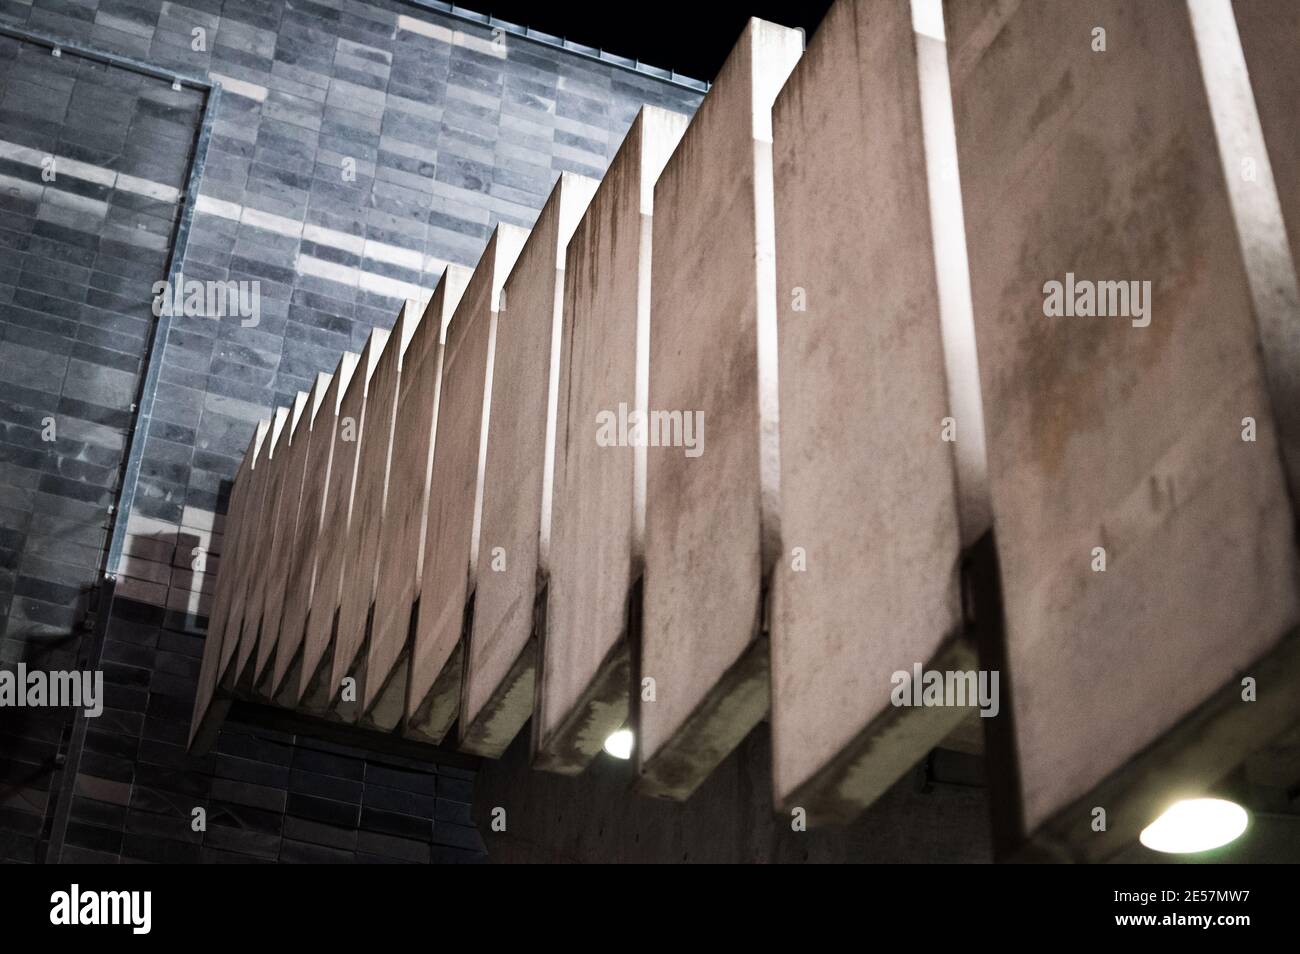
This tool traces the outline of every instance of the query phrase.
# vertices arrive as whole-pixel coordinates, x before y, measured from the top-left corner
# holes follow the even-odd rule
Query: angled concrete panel
[[[224,635],[236,587],[243,584],[248,575],[247,569],[239,560],[241,552],[247,548],[257,529],[260,503],[254,492],[255,486],[253,473],[268,452],[273,416],[258,422],[235,477],[225,520],[225,536],[222,552],[222,560],[215,588],[213,615],[209,622],[209,631],[217,635],[216,645],[220,645]]]
[[[989,474],[1005,605],[1003,717],[992,721],[988,744],[1013,756],[1015,772],[993,775],[995,804],[1013,811],[999,823],[1004,847],[1024,840],[1072,858],[1105,858],[1122,848],[1174,797],[1204,790],[1299,713],[1294,627],[1300,617],[1293,517],[1261,350],[1262,314],[1244,251],[1262,237],[1234,212],[1201,63],[1190,5],[1172,0],[1146,2],[945,4],[980,367],[989,441]],[[1258,673],[1260,701],[1244,704],[1240,679]],[[1092,831],[1093,807],[1107,809],[1107,831]],[[1106,29],[1105,52],[1094,49],[1098,25]]]
[[[288,551],[289,569],[280,640],[275,659],[272,694],[288,688],[287,701],[291,704],[297,701],[305,623],[313,597],[320,560],[318,546],[323,518],[325,514],[335,458],[339,405],[357,365],[359,354],[345,351],[330,379],[314,419],[311,441],[304,467],[300,509],[294,540]]]
[[[1198,49],[1239,234],[1243,236],[1247,271],[1253,294],[1267,378],[1293,502],[1300,491],[1300,336],[1294,323],[1297,306],[1296,252],[1300,251],[1300,122],[1294,96],[1300,85],[1300,6],[1280,0],[1246,3],[1223,0],[1193,0],[1191,7],[1199,38]]]
[[[315,431],[315,424],[333,376],[322,371],[317,376],[310,391],[285,461],[286,472],[274,545],[269,563],[259,569],[268,577],[266,599],[263,613],[262,636],[258,649],[254,689],[257,695],[270,698],[275,692],[275,671],[280,668],[280,638],[287,587],[298,531],[299,518],[303,505],[303,489]]]
[[[270,426],[253,467],[252,479],[248,488],[248,504],[258,515],[256,528],[251,528],[240,544],[240,573],[234,582],[234,589],[230,596],[230,611],[226,618],[225,635],[221,642],[221,667],[217,679],[219,685],[233,686],[238,676],[239,662],[247,662],[249,652],[241,650],[244,630],[249,628],[244,617],[249,615],[257,553],[263,544],[270,501],[267,493],[278,448],[287,445],[290,408],[278,407],[270,417]]]
[[[404,731],[410,736],[440,743],[459,711],[463,657],[462,634],[466,602],[472,592],[482,500],[485,453],[489,425],[494,346],[501,287],[527,237],[527,230],[501,223],[494,231],[447,329],[439,411],[430,486],[423,569],[408,688]]]
[[[1290,247],[1294,253],[1300,246],[1300,118],[1295,107],[1295,92],[1300,86],[1300,58],[1295,55],[1300,39],[1300,6],[1290,0],[1234,0],[1232,5],[1265,141],[1273,179],[1279,194]],[[1238,176],[1249,182],[1259,183],[1259,156],[1236,155]]]
[[[365,677],[365,647],[368,630],[368,621],[378,575],[380,537],[386,505],[397,399],[407,350],[424,314],[425,303],[408,301],[401,311],[376,368],[367,403],[367,424],[359,441],[356,488],[348,536],[331,681],[339,701],[335,712],[346,721],[354,721]],[[340,693],[339,687],[346,676],[356,679],[357,699],[349,698],[350,693]]]
[[[309,711],[321,713],[338,687],[332,680],[337,615],[344,576],[353,569],[347,562],[357,482],[357,469],[360,443],[365,431],[371,381],[390,336],[387,329],[374,329],[363,347],[354,372],[340,400],[334,439],[334,465],[327,490],[318,544],[320,567],[306,626],[302,664],[296,702]]]
[[[646,552],[641,679],[653,679],[653,700],[640,705],[637,755],[643,792],[684,799],[768,711],[768,658],[763,624],[765,583],[777,554],[778,487],[775,271],[771,165],[771,104],[802,52],[802,32],[751,19],[655,186],[648,421]]]
[[[256,528],[258,517],[251,491],[252,473],[271,426],[271,418],[258,422],[234,480],[226,516],[224,546],[213,597],[213,611],[204,645],[189,738],[190,745],[194,745],[208,716],[219,679],[224,638],[235,587],[246,577],[247,569],[241,558],[247,539]]]
[[[281,505],[290,449],[307,401],[307,392],[298,392],[292,405],[286,407],[282,427],[272,446],[262,493],[262,517],[254,547],[250,554],[252,561],[247,597],[236,653],[229,676],[233,686],[242,693],[248,692],[256,681],[256,669],[268,580],[263,569],[270,563],[280,522]]]
[[[945,379],[944,340],[932,237],[919,44],[934,43],[942,67],[943,44],[915,33],[908,0],[839,0],[825,18],[773,107],[779,341],[782,553],[777,563],[771,641],[774,798],[782,812],[803,807],[810,822],[850,822],[967,716],[967,708],[893,706],[894,673],[975,668],[974,647],[964,642],[960,592],[961,534],[954,444],[942,440],[944,417],[967,423],[951,409]]]
[[[379,545],[379,568],[372,630],[367,653],[367,676],[362,704],[363,721],[384,729],[392,729],[404,714],[411,614],[422,575],[429,483],[432,466],[446,330],[473,270],[449,264],[436,287],[427,310],[408,347],[397,406],[387,506]]]
[[[603,446],[597,441],[598,421],[622,407],[644,412],[649,364],[651,229],[654,184],[687,125],[688,117],[648,105],[637,115],[569,243],[565,268],[552,511],[544,635],[534,728],[537,766],[566,774],[582,771],[607,738],[627,720],[630,677],[627,600],[644,558],[645,447]]]
[[[490,423],[483,483],[483,503],[473,624],[466,664],[460,748],[481,755],[498,758],[533,711],[536,658],[535,604],[546,574],[550,533],[565,264],[567,245],[597,186],[596,180],[569,173],[561,173],[503,287],[495,344]]]

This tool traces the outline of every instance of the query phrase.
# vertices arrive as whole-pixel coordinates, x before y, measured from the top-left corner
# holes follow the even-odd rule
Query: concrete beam
[[[258,514],[250,489],[253,469],[271,426],[271,418],[266,418],[257,424],[232,486],[225,521],[225,533],[213,600],[213,612],[205,640],[188,743],[193,747],[197,736],[204,733],[203,727],[209,716],[220,675],[223,642],[235,587],[246,578],[247,570],[241,559],[241,550],[246,547],[246,540],[257,525]]]
[[[966,639],[961,600],[962,529],[956,444],[945,439],[945,419],[953,420],[958,441],[974,442],[979,423],[954,408],[945,372],[945,332],[932,228],[930,172],[944,158],[927,138],[928,84],[939,83],[939,96],[948,98],[943,41],[915,33],[908,1],[841,0],[832,7],[775,102],[773,116],[780,406],[782,552],[776,566],[771,640],[774,797],[783,814],[803,808],[809,823],[849,823],[964,721],[970,708],[896,706],[892,702],[896,673],[976,669],[975,645]],[[987,517],[970,516],[974,534],[987,529]]]
[[[222,655],[218,678],[219,685],[230,687],[234,685],[241,655],[239,649],[243,639],[244,622],[251,593],[254,562],[263,537],[263,520],[268,508],[267,488],[273,468],[272,461],[289,419],[290,410],[286,406],[273,410],[270,420],[271,424],[254,466],[248,492],[251,509],[259,515],[256,530],[251,529],[241,545],[240,558],[240,575],[234,580],[222,643]],[[242,657],[246,662],[247,652]]]
[[[1263,187],[1259,166],[1261,158],[1267,158],[1274,186],[1278,192],[1290,247],[1293,252],[1300,248],[1300,119],[1295,108],[1295,92],[1300,86],[1300,59],[1295,55],[1297,39],[1300,35],[1300,7],[1291,0],[1233,0],[1232,7],[1266,147],[1266,156],[1237,155],[1224,158],[1236,161],[1236,179]]]
[[[688,117],[648,105],[639,112],[568,244],[565,269],[550,549],[540,681],[534,727],[536,766],[572,775],[582,771],[600,749],[605,739],[628,720],[631,658],[627,626],[628,596],[644,561],[646,447],[600,446],[596,426],[601,414],[616,414],[620,406],[645,412],[649,365],[651,234],[654,184],[687,126]]]
[[[280,659],[281,626],[289,576],[298,534],[299,516],[303,506],[303,487],[318,413],[323,404],[332,378],[332,374],[320,372],[309,391],[300,422],[295,430],[285,463],[286,471],[279,521],[270,562],[258,570],[268,578],[261,639],[259,644],[257,670],[261,673],[260,680],[254,684],[254,694],[267,699],[273,697],[278,683],[274,675],[278,668],[283,676]]]
[[[479,755],[498,758],[533,712],[537,649],[535,609],[548,569],[559,374],[566,247],[596,188],[596,180],[570,173],[560,174],[503,286],[494,352],[491,409],[484,474],[481,528],[473,622],[466,667],[459,747]]]
[[[272,693],[284,696],[280,701],[291,706],[296,704],[301,677],[302,653],[306,621],[314,594],[321,557],[318,546],[323,518],[326,512],[336,453],[339,406],[361,356],[353,352],[344,352],[332,375],[314,420],[312,436],[304,471],[299,518],[294,540],[288,551],[289,569],[280,641],[276,654]]]
[[[1002,4],[945,3],[982,388],[989,435],[989,474],[1005,608],[1005,634],[984,665],[1001,669],[1002,713],[987,729],[1000,847],[1005,854],[1027,846],[1067,858],[1102,859],[1122,851],[1171,798],[1208,788],[1300,715],[1295,627],[1300,620],[1293,512],[1261,347],[1261,312],[1246,249],[1260,236],[1234,210],[1200,58],[1207,39],[1184,2],[1022,3],[1008,13]],[[1258,677],[1258,702],[1243,701],[1242,676]],[[1106,809],[1106,832],[1093,831],[1094,808]]]
[[[1295,4],[1269,0],[1256,4],[1231,3],[1227,0],[1189,0],[1203,76],[1210,104],[1220,156],[1237,226],[1254,303],[1260,344],[1292,501],[1300,497],[1300,337],[1294,320],[1300,308],[1295,255],[1300,249],[1300,124],[1293,97],[1300,86],[1300,67],[1295,52],[1300,32],[1300,11]]]
[[[774,257],[771,110],[773,101],[802,52],[802,32],[751,19],[658,180],[654,195],[649,397],[646,552],[641,679],[653,679],[653,699],[639,705],[637,752],[642,791],[673,798],[685,798],[768,711],[768,665],[764,610],[766,584],[778,550],[778,493],[776,342],[777,293]]]
[[[329,481],[318,544],[320,559],[319,577],[306,623],[301,674],[298,687],[296,704],[310,712],[323,714],[340,684],[333,679],[338,610],[344,577],[355,569],[348,561],[358,478],[359,449],[366,427],[371,383],[390,336],[387,329],[373,329],[362,349],[354,372],[340,400],[335,438],[334,465]]]
[[[308,393],[299,391],[287,410],[287,415],[278,439],[274,444],[266,477],[263,516],[253,557],[254,565],[249,585],[249,594],[232,676],[234,688],[241,694],[248,694],[261,678],[261,668],[265,663],[265,655],[260,648],[263,640],[262,625],[268,587],[268,575],[265,571],[275,551],[277,536],[280,530],[290,452],[308,400]]]
[[[448,264],[408,348],[397,407],[388,496],[379,549],[379,569],[371,634],[368,647],[361,721],[387,731],[395,727],[404,715],[412,609],[422,576],[429,487],[434,451],[446,330],[472,274],[472,269]]]
[[[424,314],[426,302],[408,301],[401,311],[376,368],[367,403],[367,424],[359,440],[357,479],[341,595],[332,675],[334,715],[348,722],[356,720],[365,680],[365,668],[370,616],[378,575],[380,537],[386,508],[398,394],[407,350]],[[356,697],[341,689],[344,678],[354,678]]]
[[[483,493],[483,480],[490,413],[493,360],[501,288],[526,239],[527,230],[501,223],[493,233],[447,329],[435,453],[432,466],[423,569],[406,707],[405,733],[414,738],[440,743],[459,712],[466,602],[473,591]]]

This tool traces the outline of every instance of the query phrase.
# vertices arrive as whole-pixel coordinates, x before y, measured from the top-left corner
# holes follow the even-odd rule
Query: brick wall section
[[[154,671],[149,687],[125,687],[118,678],[109,694],[113,710],[91,724],[75,778],[62,862],[152,861],[157,862],[344,862],[361,861],[444,862],[485,860],[484,843],[469,817],[474,773],[462,767],[377,753],[232,720],[227,723],[210,753],[197,758],[184,752],[187,695],[197,673],[200,638],[173,631],[155,621],[156,608],[127,604],[129,619],[114,618],[105,647],[106,669],[133,661]],[[195,807],[206,811],[206,831],[196,833],[191,826]]]
[[[408,3],[197,1],[183,5],[152,0],[0,0],[0,20],[224,84],[184,271],[185,278],[260,281],[261,322],[249,328],[234,319],[178,318],[156,356],[162,368],[118,593],[103,650],[109,709],[89,724],[84,748],[66,768],[77,794],[71,803],[63,860],[447,860],[482,856],[467,816],[471,782],[464,769],[417,762],[407,765],[235,722],[228,724],[214,754],[193,760],[182,751],[212,586],[220,560],[221,521],[230,482],[256,420],[335,365],[341,350],[358,348],[373,326],[390,327],[404,298],[432,287],[445,262],[473,265],[497,221],[529,226],[561,170],[600,177],[640,105],[648,102],[690,113],[700,94],[514,37],[494,42],[490,31]],[[51,783],[51,757],[67,719],[52,717],[35,749],[25,736],[0,735],[0,860],[43,859],[42,824]],[[103,530],[113,494],[76,474],[54,494]],[[46,592],[54,639],[76,625],[65,592]],[[139,287],[123,289],[146,301],[161,265],[133,255]],[[180,143],[137,150],[183,171],[189,159]],[[3,529],[0,554],[9,570],[23,543]],[[207,805],[208,832],[189,831],[189,811]],[[124,435],[128,421],[120,403],[103,411]],[[206,552],[201,572],[191,566],[195,546]],[[57,322],[53,309],[35,309],[39,321]]]

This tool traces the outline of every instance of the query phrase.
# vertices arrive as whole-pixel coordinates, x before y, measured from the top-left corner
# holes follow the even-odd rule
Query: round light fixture
[[[1244,808],[1231,801],[1215,798],[1195,798],[1177,801],[1141,832],[1140,841],[1147,848],[1166,853],[1190,853],[1206,851],[1227,844],[1241,835],[1247,827],[1248,815]]]
[[[621,728],[608,736],[603,745],[604,751],[615,758],[626,760],[630,758],[632,753],[634,740],[632,730],[625,728]]]

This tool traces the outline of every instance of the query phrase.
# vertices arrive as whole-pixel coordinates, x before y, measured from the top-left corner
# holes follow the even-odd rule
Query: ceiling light
[[[631,757],[634,739],[632,731],[626,728],[621,728],[608,736],[603,745],[604,751],[615,758],[626,760]]]
[[[1247,827],[1248,815],[1244,808],[1228,800],[1213,798],[1195,798],[1177,801],[1144,830],[1140,836],[1141,843],[1152,850],[1168,853],[1189,853],[1206,851],[1227,844],[1241,835]]]

